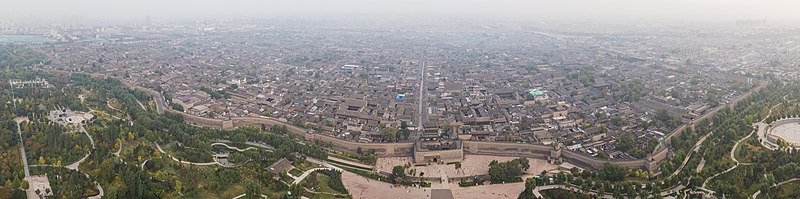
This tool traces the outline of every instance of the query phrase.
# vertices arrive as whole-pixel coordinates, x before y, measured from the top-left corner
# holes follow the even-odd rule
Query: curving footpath
[[[784,184],[800,180],[800,178],[794,178],[774,184],[769,187],[772,188],[780,186]],[[761,192],[761,190],[757,190],[752,196],[753,199],[756,199],[757,197]]]
[[[212,143],[211,146],[222,146],[227,148],[233,150],[240,152],[243,152],[249,150],[254,150],[257,148],[252,147],[244,148],[246,149],[241,149],[236,147],[230,146],[225,143]]]
[[[239,167],[246,164],[250,162],[250,160],[247,161],[243,163],[235,165],[229,165],[223,164],[218,161],[217,156],[213,156],[214,162],[199,163],[195,162],[183,161],[176,158],[165,152],[158,143],[155,143],[157,147],[157,148],[162,154],[166,154],[172,160],[182,164],[192,165],[199,166],[208,166],[217,165],[223,167],[230,168],[234,168]],[[144,164],[140,165],[143,169]]]
[[[247,195],[248,194],[242,194],[240,195],[233,198],[234,199],[239,199]],[[260,196],[263,198],[269,198],[268,196],[261,194]]]
[[[767,116],[766,116],[760,121],[754,125],[757,129],[752,130],[748,135],[741,139],[737,141],[730,151],[730,158],[736,163],[732,167],[722,172],[713,175],[705,180],[700,188],[712,194],[716,193],[715,192],[706,188],[707,183],[712,179],[729,172],[735,169],[741,165],[751,165],[751,163],[740,163],[735,157],[735,152],[741,142],[749,138],[758,131],[759,133],[761,128],[764,121],[771,116],[773,109],[783,103],[778,103],[770,108]],[[784,98],[785,100],[785,95]]]
[[[700,150],[699,149],[702,144],[706,139],[708,137],[714,133],[713,131],[708,134],[702,137],[693,147],[693,148],[689,153],[677,170],[669,176],[674,176],[681,172],[691,158],[693,154]]]
[[[306,171],[300,176],[294,180],[292,184],[298,184],[301,182],[312,173],[316,171],[323,170],[333,170],[341,172],[342,171],[341,169],[331,168],[314,168]]]
[[[730,158],[735,162],[734,166],[722,172],[713,175],[705,180],[702,185],[701,188],[706,188],[707,183],[712,179],[718,176],[729,172],[735,169],[740,165],[750,165],[750,163],[740,163],[735,157],[735,151],[740,143],[745,140],[752,136],[756,131],[757,130],[752,130],[750,134],[747,136],[737,141],[733,147],[730,152]],[[711,190],[707,190],[712,194],[716,192]]]

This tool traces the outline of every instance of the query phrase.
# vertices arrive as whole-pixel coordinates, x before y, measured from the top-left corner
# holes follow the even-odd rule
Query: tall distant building
[[[748,19],[746,20],[737,20],[736,23],[739,26],[757,26],[764,25],[766,24],[766,20],[760,19],[762,20],[756,19]]]

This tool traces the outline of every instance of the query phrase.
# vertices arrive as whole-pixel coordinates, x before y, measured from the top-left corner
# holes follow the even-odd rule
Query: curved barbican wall
[[[800,141],[796,141],[788,140],[785,138],[773,134],[773,130],[777,127],[787,124],[798,123],[800,123],[800,118],[786,118],[788,119],[783,119],[775,121],[774,121],[769,125],[771,126],[767,131],[767,140],[773,143],[777,143],[777,139],[775,138],[779,138],[789,143],[794,146],[800,146]]]

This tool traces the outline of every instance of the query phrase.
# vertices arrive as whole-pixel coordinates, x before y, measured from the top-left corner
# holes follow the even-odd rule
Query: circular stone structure
[[[778,138],[779,139],[784,141],[795,147],[800,147],[800,118],[789,118],[776,121],[771,123],[771,127],[768,131],[768,135],[767,137],[770,142],[777,143]]]

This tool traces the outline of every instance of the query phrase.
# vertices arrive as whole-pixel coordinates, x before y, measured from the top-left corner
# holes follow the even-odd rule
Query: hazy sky
[[[429,16],[484,17],[524,19],[632,20],[699,21],[726,21],[742,19],[761,19],[795,21],[800,21],[800,0],[1,0],[0,5],[0,18],[36,18],[59,19],[74,17],[88,19],[143,19],[148,15],[155,19],[181,18],[186,19],[196,18],[237,17],[330,16],[344,15],[357,17],[372,16],[402,17],[409,16]]]

